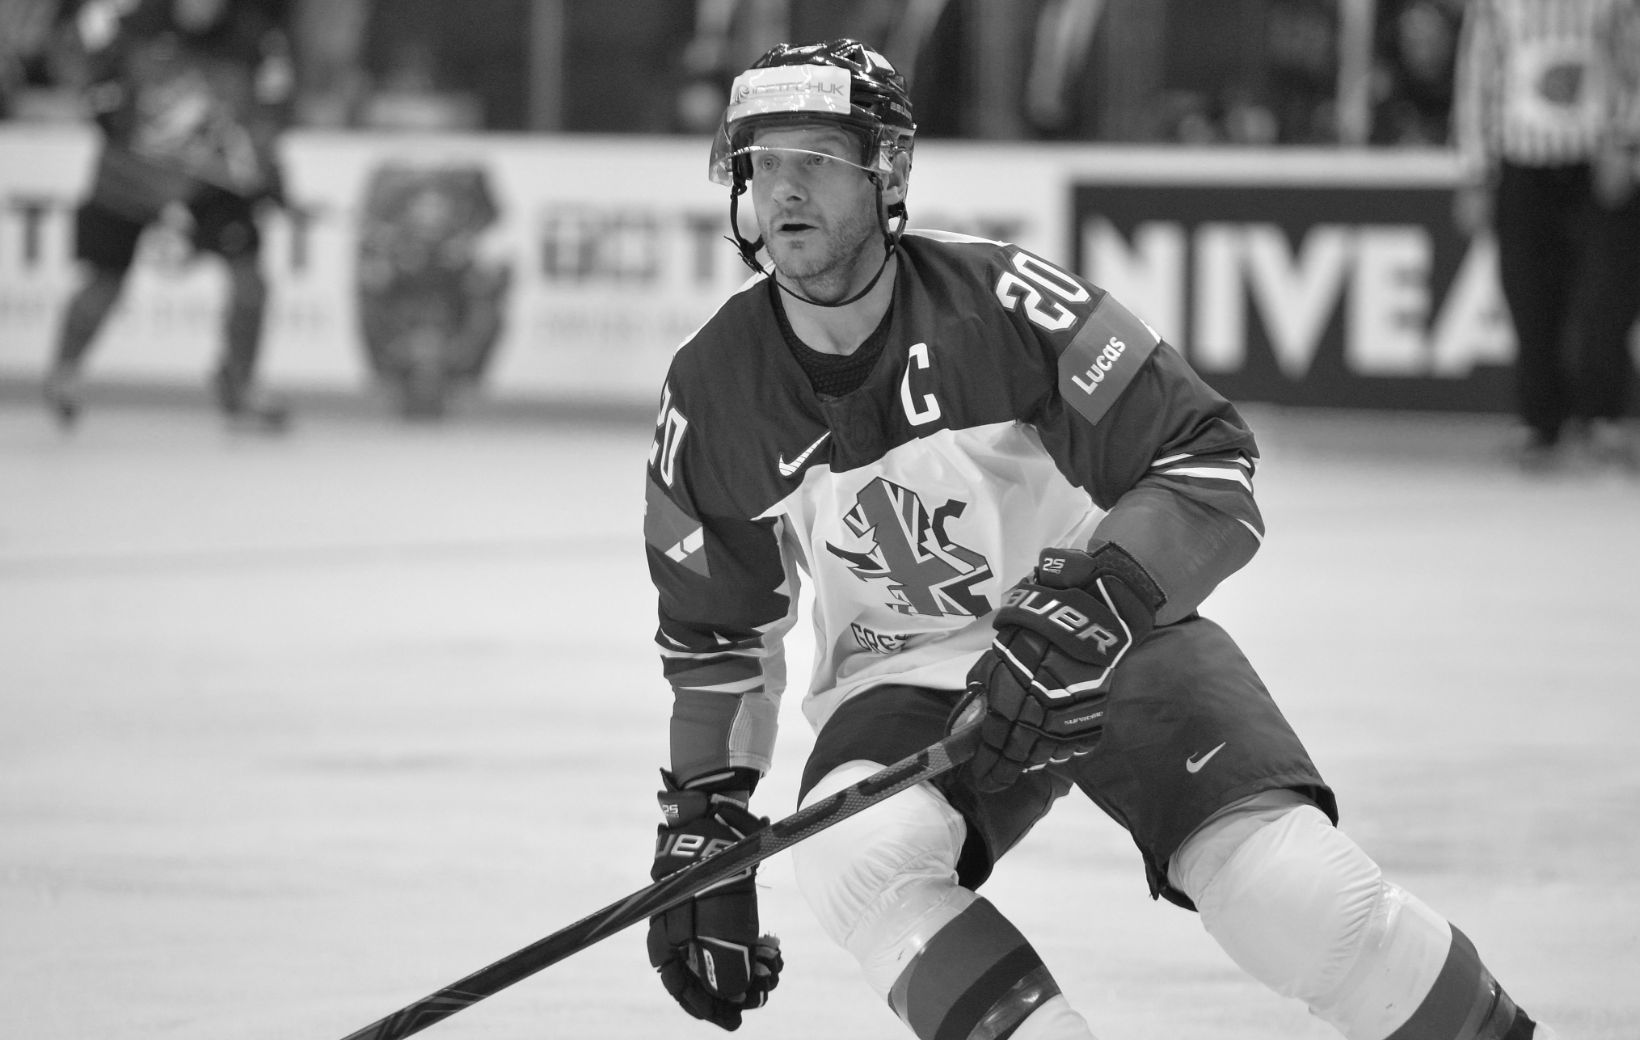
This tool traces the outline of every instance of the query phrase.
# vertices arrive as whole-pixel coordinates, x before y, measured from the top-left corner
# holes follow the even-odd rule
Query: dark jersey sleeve
[[[1053,364],[1055,385],[1032,421],[1062,472],[1107,512],[1096,530],[1097,537],[1120,544],[1146,567],[1168,598],[1159,618],[1166,623],[1190,614],[1221,581],[1250,560],[1263,536],[1263,523],[1251,486],[1258,451],[1252,434],[1232,405],[1203,381],[1173,347],[1111,295],[1022,251],[1012,254],[1013,273],[1021,288],[1013,308],[1015,325],[1028,331]],[[1040,290],[1033,314],[1029,290]]]
[[[644,526],[649,573],[658,593],[657,643],[665,676],[674,692],[671,744],[673,770],[683,781],[730,767],[767,772],[773,747],[779,700],[785,682],[783,638],[795,617],[795,577],[788,573],[777,522],[735,516],[724,508],[711,446],[710,412],[697,413],[668,381],[649,461]]]

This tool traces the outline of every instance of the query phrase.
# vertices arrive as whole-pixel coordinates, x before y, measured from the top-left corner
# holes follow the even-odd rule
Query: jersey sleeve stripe
[[[751,680],[755,684],[761,681],[761,669],[758,662],[742,658],[732,658],[705,662],[673,659],[663,661],[663,675],[676,686],[680,685],[696,688],[720,687],[725,684],[744,684]]]
[[[692,676],[687,682],[675,677],[671,681],[675,692],[680,693],[688,691],[704,693],[737,695],[761,692],[765,689],[761,676],[735,681],[715,683],[702,682]]]
[[[1214,460],[1227,464],[1238,466],[1251,473],[1255,469],[1254,461],[1244,454],[1238,454],[1228,457],[1221,454],[1202,456],[1189,453],[1182,453],[1174,455],[1158,458],[1151,463],[1151,469],[1161,469],[1190,459]]]
[[[1238,469],[1223,467],[1200,466],[1172,467],[1161,471],[1162,475],[1192,477],[1204,479],[1229,481],[1238,483],[1250,491],[1252,490],[1251,482],[1246,475]]]

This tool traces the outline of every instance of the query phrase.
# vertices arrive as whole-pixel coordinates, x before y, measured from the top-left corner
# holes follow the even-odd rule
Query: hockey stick
[[[666,877],[351,1034],[343,1040],[396,1040],[413,1034],[621,930],[683,902],[707,888],[903,790],[943,774],[970,759],[979,743],[979,722],[967,723],[940,741],[882,769],[863,780],[793,814],[703,860]]]

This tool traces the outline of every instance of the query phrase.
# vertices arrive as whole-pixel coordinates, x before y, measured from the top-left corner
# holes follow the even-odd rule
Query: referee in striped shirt
[[[1557,464],[1563,442],[1576,437],[1593,460],[1640,471],[1640,454],[1621,426],[1635,379],[1627,341],[1640,308],[1640,0],[1468,0],[1455,71],[1454,134],[1463,174],[1454,207],[1459,226],[1471,234],[1491,225],[1498,246],[1501,287],[1518,339],[1516,381],[1518,414],[1525,428],[1517,459],[1528,470]]]

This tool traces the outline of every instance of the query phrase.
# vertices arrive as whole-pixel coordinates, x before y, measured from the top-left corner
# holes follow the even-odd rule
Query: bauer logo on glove
[[[1123,622],[1103,587],[1096,584],[1095,589],[1109,615],[1120,627],[1120,634],[1111,627],[1069,603],[1059,593],[1050,593],[1039,586],[1016,586],[1004,596],[1003,611],[1016,610],[1038,617],[1043,624],[1054,627],[1039,629],[1052,638],[1056,629],[1069,639],[1066,650],[1080,657],[1079,650],[1091,660],[1112,657],[1113,650],[1118,654],[1126,648],[1131,638],[1131,631]]]

